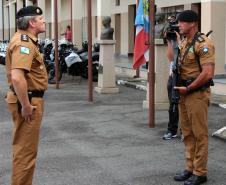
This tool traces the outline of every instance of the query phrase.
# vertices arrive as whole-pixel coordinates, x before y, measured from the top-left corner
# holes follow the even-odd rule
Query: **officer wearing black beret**
[[[179,14],[177,18],[180,34],[184,39],[180,41],[179,34],[178,37],[180,51],[178,57],[180,80],[180,86],[174,88],[180,92],[179,113],[180,126],[184,137],[186,165],[184,171],[174,176],[174,180],[179,181],[185,181],[183,185],[198,185],[207,181],[207,172],[208,150],[208,109],[210,98],[210,86],[214,75],[215,57],[215,48],[213,42],[206,35],[202,34],[198,31],[198,17],[197,13],[191,10],[185,10]]]
[[[196,22],[198,21],[198,17],[197,13],[191,10],[186,10],[182,12],[178,15],[177,20],[177,21],[186,22]]]
[[[29,16],[35,16],[42,15],[42,9],[40,7],[32,6],[28,6],[26,7],[25,7],[21,9],[17,12],[16,17],[18,19],[22,17]]]
[[[35,168],[36,158],[38,150],[39,131],[40,129],[43,112],[43,98],[44,92],[47,88],[47,74],[43,60],[43,58],[39,51],[38,42],[38,34],[45,32],[45,22],[41,8],[34,6],[28,6],[19,10],[16,15],[18,31],[13,36],[7,49],[6,58],[6,68],[9,87],[9,91],[7,93],[6,100],[8,104],[9,111],[11,112],[14,124],[13,127],[12,152],[13,150],[12,175],[12,185],[31,185]]]

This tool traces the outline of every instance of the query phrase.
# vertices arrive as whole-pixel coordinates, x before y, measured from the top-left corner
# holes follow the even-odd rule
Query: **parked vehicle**
[[[63,73],[67,73],[69,75],[76,76],[80,76],[87,79],[88,77],[88,43],[83,41],[82,48],[78,49],[72,45],[65,42],[61,42],[58,49],[59,55],[58,80],[60,81],[62,77]],[[50,44],[45,47],[44,51],[45,60],[47,68],[47,70],[49,74],[49,83],[55,83],[55,68],[54,49]],[[99,52],[99,46],[98,44],[94,44],[92,55],[93,65],[93,81],[97,81],[98,77]],[[52,48],[50,53],[50,48]]]
[[[8,45],[9,41],[5,40],[6,41],[0,41],[0,64],[5,65],[6,50],[7,50]]]
[[[98,76],[99,60],[99,46],[100,48],[99,44],[95,43],[93,46],[92,57],[92,64],[93,80],[94,81],[96,82],[98,80]],[[83,71],[81,75],[83,78],[87,79],[88,77],[88,51],[84,52],[80,54],[79,55],[81,59],[83,62]]]

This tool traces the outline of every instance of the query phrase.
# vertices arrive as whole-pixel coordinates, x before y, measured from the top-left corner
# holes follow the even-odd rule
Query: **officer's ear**
[[[31,19],[30,18],[29,23],[30,27],[33,28],[35,27],[36,19],[36,17],[35,17]]]
[[[198,26],[198,22],[191,22],[192,27],[194,27]]]
[[[31,18],[31,20],[29,20],[29,26],[30,28],[34,28],[34,22]]]

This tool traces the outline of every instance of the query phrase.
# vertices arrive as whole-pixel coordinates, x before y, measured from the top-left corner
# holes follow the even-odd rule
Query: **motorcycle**
[[[58,58],[59,63],[58,70],[58,80],[60,81],[62,78],[63,73],[67,73],[68,75],[75,76],[80,76],[87,79],[88,77],[88,44],[85,40],[82,45],[82,49],[79,50],[79,49],[75,47],[71,44],[66,42],[61,42],[58,49],[59,55],[59,60]],[[54,49],[51,44],[45,47],[44,52],[45,50],[44,55],[46,66],[49,76],[49,83],[55,83],[55,68]],[[93,81],[97,81],[98,77],[99,55],[99,46],[98,44],[94,44],[92,53],[93,67]],[[50,51],[51,48],[51,53]]]
[[[65,58],[71,54],[72,52],[73,51],[78,49],[74,48],[72,44],[68,44],[67,42],[62,42],[59,44],[58,53],[58,80],[60,81],[62,78],[63,73],[67,73],[68,72],[68,68],[66,62],[65,63]],[[49,83],[55,83],[55,79],[54,81],[55,75],[55,56],[54,54],[55,52],[53,47],[49,56],[50,60],[51,61],[46,60],[48,64],[47,65],[48,71],[47,69],[49,76]]]
[[[99,60],[99,51],[100,47],[99,44],[95,43],[94,43],[93,47],[92,56],[92,69],[93,77],[93,81],[96,82],[98,81],[98,76]],[[86,79],[88,79],[88,51],[87,51],[85,52],[84,52],[80,54],[79,55],[82,61],[82,65],[83,64],[81,76]]]
[[[0,63],[1,65],[5,65],[6,49],[7,51],[8,43],[10,42],[6,41],[1,41],[0,44]]]

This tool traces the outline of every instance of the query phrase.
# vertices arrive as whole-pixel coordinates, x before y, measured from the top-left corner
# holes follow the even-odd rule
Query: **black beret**
[[[33,16],[42,15],[42,9],[40,7],[32,6],[27,6],[22,8],[17,12],[16,17],[18,19],[25,16]]]
[[[198,17],[197,13],[191,10],[186,10],[182,12],[178,15],[177,20],[177,21],[188,22],[196,22],[198,21]]]

